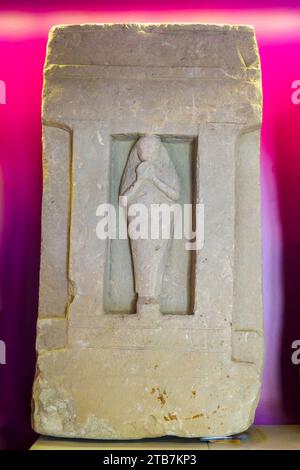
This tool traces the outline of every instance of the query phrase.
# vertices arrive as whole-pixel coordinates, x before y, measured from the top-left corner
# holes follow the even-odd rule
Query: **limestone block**
[[[90,24],[54,27],[50,32],[44,73],[43,108],[43,151],[44,177],[37,369],[33,393],[33,427],[39,433],[52,436],[111,439],[132,439],[173,435],[186,437],[231,435],[246,430],[253,421],[260,390],[263,352],[259,168],[261,112],[261,78],[259,57],[253,27],[207,24],[115,25]],[[171,233],[170,239],[135,239],[129,229],[134,216],[128,212],[125,221],[126,237],[99,238],[100,209],[110,203],[121,226],[123,196],[128,210],[136,203],[146,206],[191,207],[193,223],[203,228],[204,243],[193,250],[187,249],[186,239],[175,236],[176,214],[167,223],[161,215],[160,220]]]

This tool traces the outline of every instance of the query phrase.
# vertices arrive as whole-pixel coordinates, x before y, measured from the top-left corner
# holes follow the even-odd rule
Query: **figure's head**
[[[143,161],[148,161],[152,162],[153,161],[159,156],[161,144],[161,141],[159,137],[154,135],[148,135],[150,136],[141,137],[136,144],[139,158]]]

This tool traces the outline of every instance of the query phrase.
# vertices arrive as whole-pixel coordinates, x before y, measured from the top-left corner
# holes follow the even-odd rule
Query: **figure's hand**
[[[154,166],[149,162],[145,161],[140,164],[139,165],[136,170],[138,178],[145,179],[149,179],[151,180],[154,176]]]

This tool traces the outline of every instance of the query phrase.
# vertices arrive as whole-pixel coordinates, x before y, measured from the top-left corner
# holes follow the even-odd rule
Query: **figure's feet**
[[[146,314],[148,314],[159,312],[159,297],[153,297],[139,296],[137,300],[137,314],[141,315]]]

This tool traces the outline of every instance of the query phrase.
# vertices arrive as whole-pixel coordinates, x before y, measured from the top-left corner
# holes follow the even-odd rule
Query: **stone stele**
[[[259,173],[261,106],[261,76],[259,54],[252,26],[193,24],[125,25],[87,24],[54,27],[50,32],[44,73],[43,108],[43,141],[44,179],[39,311],[37,344],[38,357],[33,396],[33,426],[36,431],[45,435],[84,438],[129,439],[173,435],[186,437],[231,435],[245,430],[252,424],[259,396],[263,351]],[[184,239],[137,240],[132,237],[103,239],[98,236],[101,208],[109,202],[120,215],[120,197],[128,196],[129,206],[135,203],[154,204],[203,206],[204,245],[199,250],[187,250]]]

